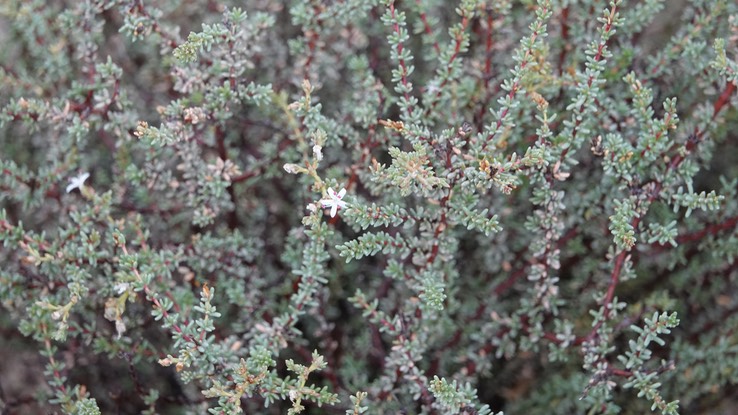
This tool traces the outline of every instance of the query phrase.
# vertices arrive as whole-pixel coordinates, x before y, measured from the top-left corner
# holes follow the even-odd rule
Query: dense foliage
[[[738,135],[738,4],[729,0],[460,0],[316,0],[231,2],[226,0],[5,0],[0,6],[0,283],[2,350],[6,360],[29,359],[23,373],[0,372],[0,409],[9,413],[319,413],[530,414],[701,413],[731,402],[738,379]]]

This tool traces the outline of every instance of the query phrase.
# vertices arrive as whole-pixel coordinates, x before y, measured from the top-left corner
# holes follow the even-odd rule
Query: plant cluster
[[[393,0],[281,1],[6,0],[0,7],[0,258],[2,350],[6,359],[35,353],[27,372],[43,373],[43,383],[0,372],[0,411],[11,413],[159,413],[534,414],[701,413],[732,402],[738,377],[738,93],[738,4],[730,0]]]

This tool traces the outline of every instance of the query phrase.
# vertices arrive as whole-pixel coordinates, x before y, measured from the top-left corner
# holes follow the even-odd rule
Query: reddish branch
[[[707,226],[707,227],[699,231],[692,233],[683,235],[676,238],[676,242],[680,244],[699,241],[708,235],[715,235],[722,231],[735,228],[738,223],[738,216],[733,216],[720,223]]]
[[[602,304],[604,308],[603,317],[592,329],[589,334],[576,340],[577,345],[592,340],[596,335],[598,330],[608,318],[611,312],[609,306],[613,301],[615,290],[619,282],[623,264],[630,252],[624,250],[619,253],[615,260],[615,264],[611,273],[609,286]],[[683,154],[679,154],[671,160],[667,167],[668,170],[675,171],[684,160],[687,154],[691,153],[699,142],[705,131],[697,131],[687,142],[685,146],[687,151]],[[714,109],[713,120],[719,112],[729,103],[729,97],[736,89],[734,84],[729,83],[726,88],[714,104]],[[664,185],[660,182],[655,182],[655,188],[651,191],[648,199],[648,203],[653,202],[660,194]],[[631,227],[636,230],[642,215],[631,220]],[[735,222],[729,221],[722,226],[728,227],[735,226]],[[708,227],[702,234],[697,236],[703,237],[711,230]]]
[[[410,94],[406,91],[411,89],[408,79],[408,69],[405,60],[401,57],[404,46],[403,41],[398,41],[396,48],[396,52],[398,56],[399,64],[401,71],[401,83],[405,88],[404,97],[407,104],[406,113],[408,116],[412,114],[413,108],[409,104],[411,99]],[[393,26],[393,31],[397,34],[399,40],[400,30],[399,22],[398,24],[395,11],[394,0],[389,5],[389,9],[392,20],[394,21]]]
[[[499,87],[492,91],[489,90],[489,85],[492,78],[492,61],[494,41],[493,33],[494,25],[494,21],[491,9],[488,9],[486,15],[486,33],[480,36],[484,36],[485,40],[484,70],[482,76],[483,87],[482,91],[484,95],[479,110],[474,119],[474,123],[479,132],[483,131],[484,125],[484,118],[493,95],[499,91]]]
[[[503,121],[508,115],[510,108],[505,106],[497,120],[494,132],[489,134],[486,136],[482,145],[482,152],[484,152],[489,144],[494,138],[502,125]],[[508,100],[513,100],[521,87],[520,83],[521,79],[516,79],[507,95]],[[546,23],[539,21],[532,34],[531,33],[530,44],[534,44],[544,27]],[[521,61],[519,70],[522,71],[525,69],[532,54],[532,48],[528,48],[525,52],[523,59]]]
[[[561,39],[564,45],[568,45],[569,33],[569,24],[568,20],[569,14],[569,6],[563,8],[560,16],[561,32]],[[567,55],[570,50],[563,46],[559,55],[558,68],[559,75],[563,74],[563,66]]]
[[[606,23],[602,30],[602,37],[606,36],[613,28],[612,26],[614,18],[617,12],[617,5],[614,5],[611,10]],[[596,54],[593,58],[594,62],[599,62],[602,58],[604,50],[607,45],[607,42],[600,42],[598,45]],[[585,117],[575,117],[575,123],[571,135],[571,139],[574,140],[579,130],[579,127]],[[595,78],[595,74],[590,74],[587,80],[587,88],[590,88]],[[586,104],[586,99],[579,107],[576,112],[576,114],[582,114]],[[562,161],[572,147],[568,147],[562,151],[560,159]]]
[[[434,38],[433,33],[428,22],[426,13],[422,10],[420,13],[420,18],[423,24],[424,30],[426,34],[427,34],[429,38]],[[440,48],[438,42],[434,39],[433,46],[437,54],[440,55]],[[416,0],[416,4],[420,7],[422,6],[421,0]]]
[[[725,90],[721,94],[718,99],[713,106],[714,109],[713,114],[713,120],[719,112],[727,105],[729,104],[730,97],[736,90],[736,84],[732,83],[727,83]]]
[[[450,68],[460,52],[463,41],[463,35],[467,28],[469,23],[469,19],[467,15],[462,15],[461,28],[456,33],[454,40],[454,46],[453,44],[454,51],[447,61],[443,65],[446,69],[446,74],[450,73]],[[431,105],[426,109],[425,114],[426,117],[430,115],[436,107],[439,101],[443,88],[448,84],[448,77],[446,77],[438,87],[438,89],[434,97]],[[438,48],[437,42],[434,46]]]

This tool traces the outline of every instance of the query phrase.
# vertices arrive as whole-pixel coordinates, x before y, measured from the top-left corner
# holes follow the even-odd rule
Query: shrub
[[[28,348],[43,359],[25,368],[29,375],[43,371],[46,385],[5,374],[2,404],[9,413],[311,413],[540,414],[607,413],[701,413],[717,405],[729,405],[738,376],[738,251],[737,86],[738,5],[731,1],[511,1],[366,0],[269,2],[183,1],[93,0],[81,2],[8,0],[2,6],[0,237],[0,298],[7,315],[2,320],[5,359],[27,359]]]

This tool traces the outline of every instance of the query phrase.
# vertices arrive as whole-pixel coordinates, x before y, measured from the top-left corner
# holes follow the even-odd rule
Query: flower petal
[[[70,182],[66,188],[66,192],[69,193],[73,190],[77,188],[79,188],[84,185],[84,183],[90,175],[87,171],[75,177],[70,178],[69,180]]]

